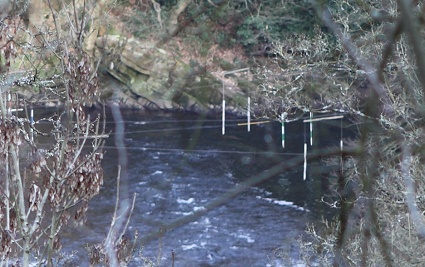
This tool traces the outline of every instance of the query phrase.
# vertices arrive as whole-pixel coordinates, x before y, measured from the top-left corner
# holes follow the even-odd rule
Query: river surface
[[[226,123],[226,134],[222,136],[220,120],[190,114],[128,112],[123,112],[125,131],[124,139],[128,161],[128,179],[122,186],[129,192],[121,198],[129,199],[136,193],[135,207],[128,227],[128,238],[132,238],[137,229],[139,238],[134,259],[129,266],[140,266],[147,259],[164,266],[304,266],[299,258],[296,240],[303,235],[307,224],[318,220],[326,211],[318,201],[325,190],[323,171],[312,173],[310,164],[306,181],[304,181],[302,164],[291,170],[272,175],[263,182],[251,187],[232,198],[227,193],[260,173],[265,174],[278,164],[302,156],[304,141],[308,132],[302,121],[288,124],[285,150],[281,146],[280,123],[272,122],[251,126],[251,131],[247,133],[247,127],[237,125],[244,122],[243,118],[230,118]],[[109,115],[107,127],[111,134],[105,145],[106,154],[104,159],[105,181],[100,194],[91,200],[86,222],[83,226],[66,233],[62,238],[64,252],[77,251],[71,262],[79,262],[81,266],[88,266],[86,246],[101,242],[107,234],[113,214],[117,189],[116,182],[118,158],[114,140],[115,123]],[[214,201],[221,204],[182,226],[168,228],[164,231],[163,225],[168,225],[205,209]],[[328,136],[329,132],[339,132],[338,124],[323,127],[315,136]],[[315,140],[317,147],[339,144],[339,138],[328,140]],[[282,254],[290,258],[286,261],[277,255]],[[152,237],[144,240],[146,236]]]

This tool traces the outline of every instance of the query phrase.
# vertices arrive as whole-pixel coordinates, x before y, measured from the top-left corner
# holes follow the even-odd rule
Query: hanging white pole
[[[313,126],[312,121],[313,117],[313,113],[310,111],[310,146],[314,145],[313,144]]]
[[[12,106],[11,95],[12,94],[8,93],[7,98],[7,110],[8,114],[11,114],[12,110]]]
[[[307,143],[304,143],[304,161],[303,176],[303,180],[306,180],[307,163]]]
[[[285,123],[283,120],[282,125],[282,148],[285,148]]]
[[[287,114],[285,111],[283,114],[282,112],[281,119],[281,130],[282,144],[282,148],[285,148],[285,121]]]
[[[222,95],[223,99],[222,106],[222,135],[226,134],[225,133],[225,103],[224,86],[225,88],[224,81],[224,77],[229,74],[233,74],[235,73],[249,71],[249,68],[240,68],[242,69],[238,69],[230,71],[226,71],[222,73],[223,77],[222,82]]]
[[[34,112],[33,108],[31,108],[30,115],[30,121],[31,125],[34,125]]]
[[[343,126],[342,118],[341,117],[340,124],[340,147],[342,153],[343,150],[343,130],[342,126]]]
[[[222,135],[225,135],[225,101],[223,98],[222,103]]]
[[[248,102],[247,105],[247,131],[250,132],[251,119],[250,108],[251,102],[250,104],[251,100],[250,102],[250,97],[248,97],[247,102]]]
[[[34,117],[34,112],[33,108],[31,108],[30,113],[30,120],[31,128],[30,126],[31,141],[33,141],[33,133]]]

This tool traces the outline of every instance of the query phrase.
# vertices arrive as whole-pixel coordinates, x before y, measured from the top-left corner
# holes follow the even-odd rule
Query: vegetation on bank
[[[323,227],[312,226],[308,229],[314,242],[302,242],[303,262],[320,263],[326,266],[420,266],[423,262],[423,240],[425,236],[424,209],[424,155],[425,53],[423,49],[425,6],[419,1],[395,0],[379,1],[231,0],[163,1],[143,0],[84,2],[47,2],[47,23],[34,25],[30,15],[21,11],[32,9],[28,1],[14,1],[12,6],[2,3],[1,24],[1,59],[2,91],[29,84],[33,89],[47,91],[64,103],[67,119],[64,127],[63,114],[51,119],[55,134],[51,150],[43,151],[29,138],[30,121],[16,118],[6,111],[4,94],[0,99],[2,114],[0,127],[3,162],[6,184],[2,184],[1,255],[5,266],[20,254],[23,266],[28,266],[30,256],[38,255],[40,264],[53,265],[54,253],[60,250],[58,233],[74,211],[76,220],[81,219],[90,198],[97,193],[101,182],[101,137],[93,140],[93,150],[86,155],[81,148],[92,134],[102,136],[97,120],[87,117],[82,108],[84,104],[91,104],[97,95],[96,67],[100,66],[83,48],[92,34],[115,32],[153,40],[188,57],[193,66],[205,67],[205,71],[230,70],[242,59],[250,63],[260,97],[255,101],[262,115],[277,119],[285,112],[291,117],[295,109],[305,112],[341,112],[350,116],[359,126],[359,140],[345,140],[345,149],[341,153],[338,148],[328,153],[327,164],[344,166],[328,177],[334,189],[332,206],[339,210],[334,221],[325,221]],[[92,250],[92,263],[127,261],[132,247],[124,247],[122,235],[114,235],[112,231],[105,242]],[[35,160],[27,171],[42,179],[26,184],[17,152],[23,145],[30,146]],[[232,51],[239,56],[209,61],[212,47],[217,51]],[[120,220],[116,233],[124,233],[126,224]],[[104,12],[115,25],[104,27]],[[63,25],[68,25],[69,34],[62,30]],[[48,219],[47,227],[39,223]]]
[[[321,256],[313,260],[328,266],[419,266],[423,261],[421,240],[425,233],[423,211],[425,207],[422,197],[424,188],[423,151],[423,122],[425,62],[423,44],[425,7],[420,1],[295,1],[199,1],[189,6],[181,16],[189,21],[179,36],[194,34],[192,42],[200,44],[198,49],[208,49],[212,43],[218,43],[223,47],[233,47],[242,46],[248,56],[266,56],[270,59],[265,63],[257,58],[251,57],[262,96],[258,101],[259,106],[274,107],[263,112],[277,120],[283,112],[291,113],[294,108],[306,112],[343,112],[359,124],[360,135],[357,141],[347,140],[344,152],[328,159],[328,164],[339,165],[342,159],[344,168],[328,178],[333,185],[336,201],[331,204],[340,211],[334,221],[325,223],[323,228],[309,228],[315,242],[304,244],[305,262],[309,262],[311,255]],[[174,6],[164,5],[165,13]],[[227,37],[219,36],[224,32]]]
[[[99,91],[96,64],[84,49],[83,36],[85,29],[84,25],[89,21],[88,13],[74,2],[62,10],[51,2],[35,2],[16,1],[7,3],[1,2],[2,10],[0,25],[0,73],[1,77],[0,108],[0,148],[1,160],[0,169],[1,175],[0,192],[0,266],[63,266],[69,259],[60,253],[62,246],[61,238],[62,230],[66,225],[74,224],[78,227],[85,223],[89,200],[98,194],[103,183],[103,170],[101,165],[104,152],[102,147],[106,134],[102,113],[92,118],[84,108],[93,105],[98,99]],[[117,267],[120,262],[127,262],[132,248],[123,238],[134,203],[121,202],[118,194],[117,205],[110,229],[102,243],[90,247],[90,264],[102,263]],[[46,128],[40,127],[29,112],[29,106],[39,104],[27,99],[18,99],[25,94],[19,90],[28,86],[32,89],[39,89],[57,99],[62,105],[62,112],[41,119],[49,124]],[[35,14],[24,14],[27,9],[36,13],[45,12],[52,19],[44,21],[35,28],[34,24],[29,25],[25,19]],[[17,116],[11,105],[15,108],[23,107],[28,117]],[[40,135],[51,140],[50,144],[40,144],[35,137]],[[66,26],[67,31],[62,31],[59,25]],[[117,180],[123,179],[119,172]],[[66,15],[75,14],[64,19]]]

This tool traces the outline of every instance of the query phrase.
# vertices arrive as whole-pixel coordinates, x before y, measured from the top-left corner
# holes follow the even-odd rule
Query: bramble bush
[[[62,247],[61,238],[62,228],[73,221],[80,225],[84,222],[90,199],[98,194],[103,181],[103,171],[101,165],[103,154],[103,140],[106,136],[101,115],[94,118],[87,114],[84,107],[91,106],[99,96],[96,62],[83,50],[86,25],[91,16],[86,8],[94,8],[84,1],[83,7],[75,2],[56,10],[50,1],[46,3],[50,19],[41,25],[29,25],[32,29],[28,30],[28,23],[23,21],[24,10],[14,8],[21,1],[9,2],[8,13],[0,20],[0,89],[0,146],[1,162],[0,167],[2,179],[0,186],[0,266],[22,265],[55,266],[64,264],[64,259],[60,252]],[[11,103],[8,94],[16,94],[25,95],[23,91],[38,88],[50,99],[54,98],[62,104],[62,112],[43,119],[50,123],[50,131],[44,132],[28,117],[19,117],[9,109]],[[105,242],[97,246],[100,258],[93,263],[103,262],[115,263],[127,261],[130,251],[123,248],[123,234],[126,228],[116,222],[116,217],[128,218],[130,209],[124,211],[116,210],[110,231]],[[51,144],[46,147],[41,147],[32,134],[42,135],[51,138]],[[52,73],[45,69],[56,69]],[[20,103],[26,107],[25,99]]]

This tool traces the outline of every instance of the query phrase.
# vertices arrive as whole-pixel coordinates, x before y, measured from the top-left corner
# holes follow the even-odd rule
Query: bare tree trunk
[[[193,0],[179,0],[177,4],[177,5],[174,6],[170,13],[169,21],[167,29],[168,33],[170,33],[172,36],[174,33],[178,28],[178,17],[187,7],[191,2]]]

